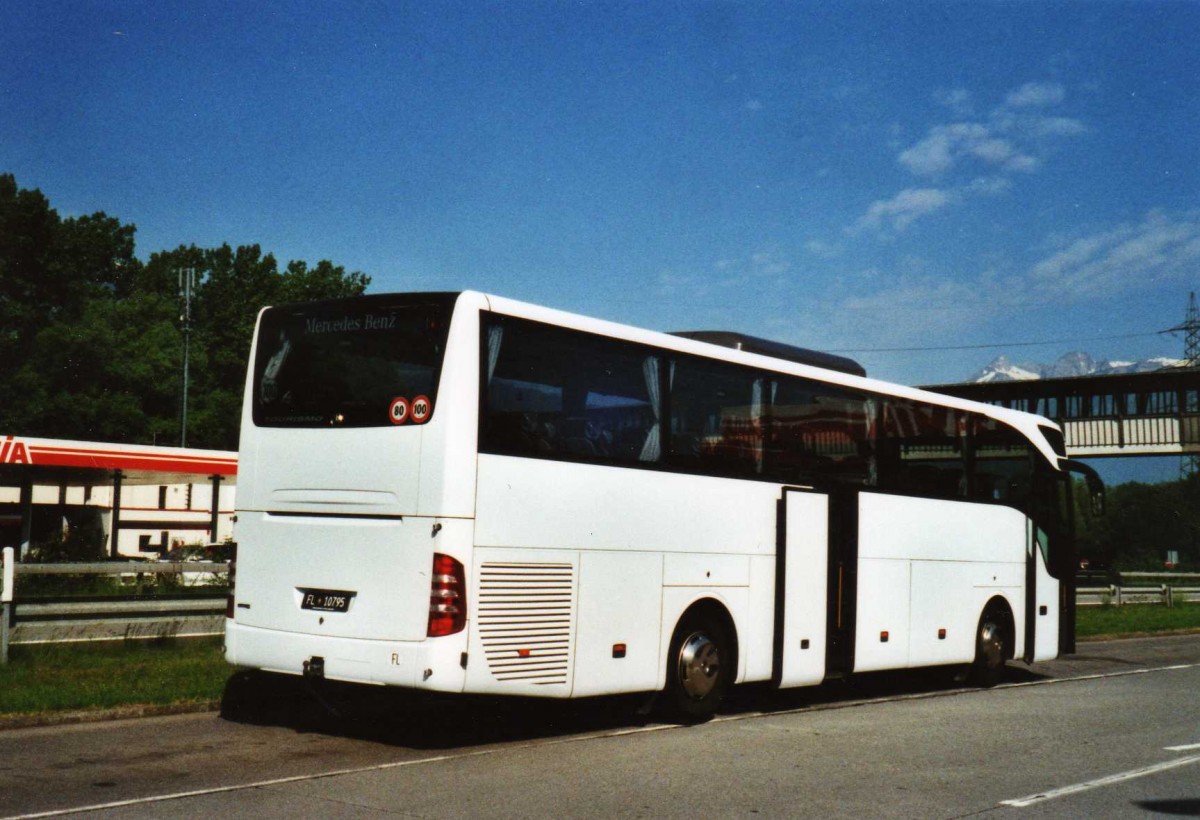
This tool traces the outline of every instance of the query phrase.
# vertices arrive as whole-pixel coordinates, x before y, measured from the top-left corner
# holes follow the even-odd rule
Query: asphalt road
[[[571,816],[1053,817],[1200,816],[1200,635],[1080,644],[1079,655],[1031,668],[1011,666],[1011,683],[991,690],[963,690],[943,675],[881,675],[786,694],[751,688],[739,691],[717,719],[702,726],[674,727],[636,717],[637,700],[611,699],[571,702],[417,699],[381,693],[365,701],[330,692],[342,716],[332,718],[295,687],[275,688],[252,723],[203,714],[0,732],[0,816],[36,816],[57,812],[121,818],[177,817],[336,818],[346,817]]]

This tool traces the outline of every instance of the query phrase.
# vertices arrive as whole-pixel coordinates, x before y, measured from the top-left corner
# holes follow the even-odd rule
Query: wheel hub
[[[1003,663],[1003,634],[999,626],[989,620],[982,625],[980,633],[980,645],[988,667],[997,666]]]
[[[720,660],[717,646],[705,633],[697,632],[689,636],[683,643],[680,650],[678,671],[680,683],[684,692],[692,699],[701,700],[713,690],[717,683],[720,667]]]

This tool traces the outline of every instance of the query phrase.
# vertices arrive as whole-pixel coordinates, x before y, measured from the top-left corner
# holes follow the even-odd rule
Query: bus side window
[[[1032,468],[1031,453],[1027,440],[1013,429],[996,420],[981,415],[971,414],[972,440],[973,445],[972,498],[984,501],[993,501],[1024,509],[1032,488]]]
[[[771,382],[769,408],[766,423],[766,471],[780,481],[804,484],[823,481],[865,483],[869,478],[871,453],[869,404],[864,397],[822,383],[796,378],[782,378]]]
[[[762,419],[764,404],[764,379],[752,372],[711,361],[682,359],[674,362],[671,388],[669,460],[672,464],[689,470],[720,475],[758,475],[762,466]]]
[[[969,495],[964,444],[966,437],[966,415],[953,409],[906,400],[889,398],[884,401],[879,445],[881,486],[888,491],[940,498],[960,498]]]
[[[638,347],[618,340],[517,319],[497,317],[485,325],[483,358],[485,382],[481,446],[486,451],[581,461],[650,463],[658,460],[661,410],[660,359]]]

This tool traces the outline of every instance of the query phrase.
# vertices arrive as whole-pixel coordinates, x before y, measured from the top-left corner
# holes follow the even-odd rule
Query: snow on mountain
[[[1029,380],[1043,378],[1056,378],[1154,371],[1165,368],[1183,366],[1184,360],[1162,357],[1158,357],[1134,361],[1120,360],[1100,361],[1085,352],[1068,352],[1052,364],[1030,363],[1013,363],[1004,354],[998,357],[971,377],[968,381],[975,383]]]
[[[977,383],[1011,381],[1019,381],[1037,379],[1042,377],[1039,366],[1026,367],[1014,365],[1002,354],[990,364],[973,376],[969,381]]]

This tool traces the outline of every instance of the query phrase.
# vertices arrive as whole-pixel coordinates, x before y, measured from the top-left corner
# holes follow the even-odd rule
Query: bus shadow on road
[[[766,685],[744,686],[734,691],[721,709],[724,714],[772,713],[810,709],[848,707],[883,700],[979,692],[980,688],[966,681],[964,675],[957,669],[936,667],[930,668],[854,674],[842,679],[829,680],[819,686],[780,690]],[[1009,663],[1002,683],[1006,684],[1027,683],[1049,678],[1024,666]]]
[[[286,728],[303,733],[317,733],[417,749],[452,749],[626,730],[662,724],[651,694],[583,698],[571,700],[448,695],[320,681],[310,682],[295,676],[239,671],[228,680],[221,703],[221,717],[232,722]],[[843,708],[894,698],[930,696],[975,691],[945,668],[861,674],[811,687],[782,690],[759,684],[736,687],[721,705],[720,716],[731,717],[814,709]],[[1016,665],[1009,665],[1006,683],[1036,681],[1046,677]]]

